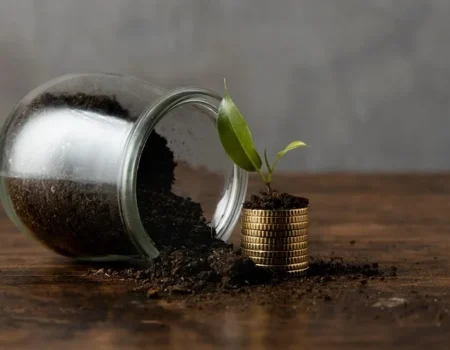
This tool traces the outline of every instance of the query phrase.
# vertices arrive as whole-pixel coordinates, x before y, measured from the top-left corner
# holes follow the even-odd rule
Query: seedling
[[[274,171],[278,162],[287,152],[300,147],[307,146],[303,141],[294,141],[290,143],[281,151],[277,153],[272,165],[270,165],[265,148],[264,153],[264,158],[266,169],[266,173],[262,169],[262,160],[254,145],[250,130],[245,120],[232,100],[229,96],[225,78],[224,80],[224,87],[225,93],[218,110],[217,129],[221,143],[226,153],[237,166],[249,172],[255,172],[259,173],[269,193],[272,193],[271,184]]]

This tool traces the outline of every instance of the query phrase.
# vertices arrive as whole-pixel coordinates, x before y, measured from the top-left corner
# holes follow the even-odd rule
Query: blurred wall
[[[196,85],[222,92],[222,78],[226,76],[231,95],[249,122],[259,149],[268,148],[269,152],[276,152],[289,141],[299,138],[312,145],[311,149],[294,152],[278,165],[285,170],[312,171],[433,171],[450,169],[450,38],[450,0],[214,0],[1,0],[0,5],[0,110],[2,123],[15,103],[30,90],[51,78],[65,73],[92,71],[127,73],[150,80],[154,83],[167,88],[185,85]]]

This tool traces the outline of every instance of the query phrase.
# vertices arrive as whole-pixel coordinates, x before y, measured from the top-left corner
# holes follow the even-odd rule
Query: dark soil
[[[24,224],[35,234],[36,238],[51,249],[63,255],[71,257],[101,257],[107,255],[136,255],[136,250],[126,234],[119,212],[117,196],[117,186],[103,183],[83,183],[71,181],[70,168],[62,179],[34,178],[9,178],[7,183],[14,209]],[[138,181],[139,188],[144,188],[147,193],[152,191],[169,192],[174,181],[174,171],[175,165],[173,153],[167,146],[167,141],[156,133],[151,133],[142,153]],[[37,110],[44,108],[59,108],[63,107],[78,108],[126,119],[134,118],[111,96],[91,96],[80,93],[75,95],[59,95],[45,94],[30,103],[19,118],[25,119]],[[150,214],[144,213],[145,220]]]
[[[283,276],[278,276],[266,270],[254,266],[253,262],[233,250],[232,246],[220,243],[212,250],[195,251],[189,250],[166,250],[156,261],[155,265],[148,268],[138,268],[134,267],[93,269],[89,271],[88,276],[110,280],[125,280],[131,283],[135,290],[147,291],[150,297],[154,298],[163,296],[167,294],[185,295],[189,294],[202,295],[244,290],[248,288],[258,290],[258,285],[267,285],[266,292],[273,290],[280,294],[283,290],[283,285],[288,285],[293,280],[299,280],[301,284],[296,284],[296,289],[300,288],[306,292],[311,292],[312,286],[330,282],[337,286],[349,280],[358,280],[361,286],[374,279],[383,280],[387,277],[395,277],[397,273],[392,269],[381,270],[377,263],[360,263],[353,261],[346,261],[338,257],[325,258],[321,257],[310,258],[310,268],[307,275],[303,278],[291,278]],[[319,292],[326,295],[326,290],[322,287]],[[293,290],[285,290],[285,294],[293,294]]]
[[[114,186],[107,186],[100,184],[81,184],[73,181],[28,179],[10,178],[8,182],[8,187],[15,210],[25,226],[32,231],[37,239],[42,243],[58,253],[70,257],[93,257],[111,254],[135,254],[136,250],[123,231],[118,207],[114,202]]]
[[[192,248],[198,246],[211,246],[215,240],[215,232],[208,224],[203,215],[202,207],[197,203],[188,198],[178,196],[169,191],[158,192],[147,187],[145,183],[141,183],[137,190],[138,203],[142,222],[146,230],[157,245],[160,250],[165,247],[180,248]]]
[[[255,194],[251,196],[250,200],[245,202],[242,206],[247,209],[270,210],[280,210],[299,209],[308,207],[309,201],[307,198],[299,197],[294,196],[287,193],[272,191],[271,193],[262,191],[257,195]]]
[[[129,119],[131,114],[118,102],[115,96],[103,95],[89,95],[84,93],[68,94],[60,94],[44,93],[27,106],[26,110],[23,113],[24,118],[25,117],[35,111],[45,107],[57,108],[64,107],[68,107],[76,109],[87,110],[111,116],[116,116],[125,119]]]
[[[150,266],[145,268],[133,267],[101,269],[91,269],[88,275],[104,277],[115,279],[125,279],[133,283],[133,286],[140,290],[152,289],[159,292],[180,293],[186,294],[195,293],[199,294],[234,289],[249,285],[264,284],[275,281],[276,277],[269,271],[256,266],[250,259],[233,250],[233,246],[218,240],[214,240],[210,247],[205,245],[195,248],[175,249],[171,247],[163,249],[160,256]]]
[[[319,277],[328,276],[365,277],[374,277],[380,276],[385,274],[380,271],[378,263],[363,263],[365,264],[350,263],[346,262],[343,258],[339,257],[333,257],[329,259],[317,258],[311,258],[311,263],[309,269],[309,276],[313,277],[314,276]]]

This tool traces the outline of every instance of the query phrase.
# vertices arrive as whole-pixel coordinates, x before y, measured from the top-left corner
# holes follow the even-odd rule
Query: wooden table
[[[249,302],[245,309],[231,300],[216,307],[210,303],[200,307],[190,307],[183,302],[146,299],[145,293],[131,291],[129,287],[120,281],[104,282],[83,276],[89,267],[75,264],[46,250],[17,231],[4,215],[0,214],[0,348],[85,349],[146,348],[203,349],[215,348],[238,349],[376,349],[422,349],[426,347],[449,348],[450,330],[448,314],[450,309],[449,241],[450,217],[450,175],[405,175],[391,176],[359,175],[307,175],[278,177],[277,189],[309,197],[311,202],[310,254],[337,254],[344,257],[379,262],[382,268],[398,266],[398,277],[384,281],[372,280],[362,290],[358,281],[350,281],[336,292],[337,297],[329,302],[321,300],[296,300],[274,309],[272,303]],[[394,298],[404,298],[406,304],[384,309],[373,306],[382,299]],[[251,181],[250,190],[255,190],[260,183]]]

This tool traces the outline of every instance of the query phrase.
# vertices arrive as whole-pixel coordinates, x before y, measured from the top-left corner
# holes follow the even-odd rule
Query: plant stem
[[[266,186],[266,188],[269,194],[272,194],[271,183],[271,176],[268,174],[267,178],[261,170],[258,171],[262,179]]]
[[[260,175],[264,183],[267,183],[268,182],[265,176],[264,177],[264,173],[260,170],[258,170],[258,172]]]

